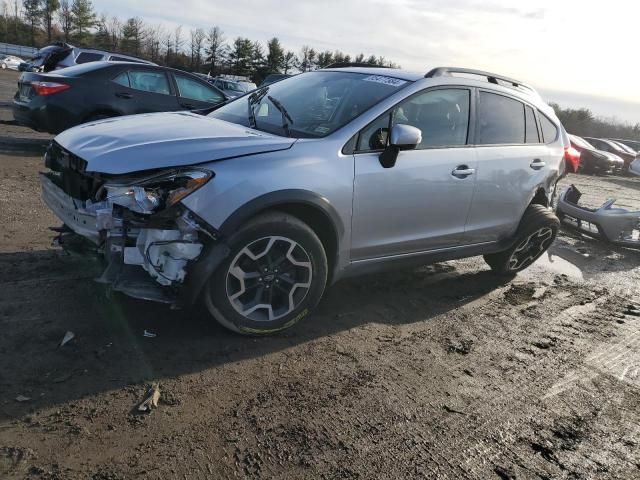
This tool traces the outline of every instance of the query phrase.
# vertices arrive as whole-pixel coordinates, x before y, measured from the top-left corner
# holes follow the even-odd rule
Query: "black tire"
[[[546,251],[556,238],[560,225],[560,221],[551,209],[541,205],[533,204],[528,207],[523,216],[515,236],[516,240],[508,250],[494,254],[485,255],[484,259],[494,272],[501,275],[513,275],[527,268],[533,263]]]
[[[295,217],[281,212],[269,212],[255,217],[238,230],[229,240],[230,254],[209,279],[203,292],[204,302],[210,314],[223,326],[235,332],[248,335],[262,335],[274,333],[290,327],[305,317],[319,302],[324,292],[328,274],[327,257],[322,244],[315,232],[306,224]],[[259,277],[241,279],[232,273],[243,262],[248,266],[239,270],[244,273],[255,270]],[[254,294],[254,304],[271,305],[270,309],[263,308],[250,312],[252,307],[244,309],[243,302]],[[254,256],[263,255],[256,260],[246,255],[248,248]],[[272,250],[278,254],[278,259],[271,258]],[[294,262],[289,262],[289,256],[293,257]],[[285,289],[292,285],[288,294]],[[245,315],[241,314],[241,310],[249,313]],[[291,247],[286,254],[281,253]],[[232,299],[236,294],[241,296]],[[270,318],[256,318],[266,316]]]

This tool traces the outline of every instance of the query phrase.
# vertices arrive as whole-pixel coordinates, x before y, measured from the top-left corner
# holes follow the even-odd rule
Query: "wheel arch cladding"
[[[275,210],[290,214],[309,225],[314,231],[320,240],[325,250],[327,256],[329,267],[328,277],[330,282],[336,267],[340,241],[344,234],[344,225],[337,211],[326,198],[314,192],[296,189],[272,192],[253,199],[242,206],[229,216],[219,228],[220,233],[225,237],[232,235],[243,224],[252,218],[267,211]]]

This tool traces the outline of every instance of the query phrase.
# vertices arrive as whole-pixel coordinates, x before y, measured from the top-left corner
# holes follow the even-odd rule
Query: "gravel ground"
[[[315,313],[289,331],[273,337],[254,339],[231,334],[211,322],[201,310],[171,311],[162,306],[107,295],[92,279],[101,271],[97,264],[50,248],[52,233],[46,228],[60,224],[40,203],[37,179],[41,158],[0,155],[0,328],[4,334],[0,338],[0,479],[238,478],[370,478],[575,479],[640,477],[640,287],[640,252],[615,248],[568,232],[561,235],[545,258],[509,283],[494,278],[479,257],[340,282],[332,288]],[[622,206],[640,208],[640,180],[620,177],[571,176],[565,183],[575,183],[585,193],[583,202],[596,206],[613,194]],[[159,407],[145,414],[135,411],[151,384],[159,384]],[[76,335],[68,344],[59,346],[67,330]],[[145,329],[158,336],[144,337]]]

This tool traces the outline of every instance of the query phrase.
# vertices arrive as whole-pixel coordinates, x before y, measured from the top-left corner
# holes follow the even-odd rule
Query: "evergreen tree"
[[[42,17],[41,2],[40,0],[23,0],[24,17],[29,25],[30,29],[30,38],[31,46],[35,46],[35,37],[36,29],[39,25],[41,21]]]
[[[122,27],[122,37],[120,43],[120,49],[124,52],[136,56],[140,55],[144,34],[144,28],[143,19],[137,17],[127,19],[127,20]]]
[[[229,59],[234,75],[247,76],[252,73],[252,62],[254,55],[254,43],[248,38],[237,37],[234,41],[229,54]]]
[[[72,17],[72,30],[76,39],[82,44],[88,40],[89,36],[89,30],[96,25],[96,15],[91,0],[74,0],[71,7]]]
[[[285,54],[283,49],[278,38],[275,37],[268,41],[267,46],[268,52],[266,62],[267,64],[267,68],[270,73],[279,73],[283,68]]]

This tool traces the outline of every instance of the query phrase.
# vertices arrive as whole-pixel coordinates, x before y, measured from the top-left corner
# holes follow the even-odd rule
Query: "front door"
[[[471,91],[467,89],[450,87],[426,90],[406,99],[368,126],[360,133],[356,148],[352,232],[352,261],[426,251],[456,246],[463,242],[465,225],[474,191],[476,160],[475,150],[468,145]],[[393,168],[383,168],[379,161],[381,149],[386,145],[389,129],[395,124],[412,125],[422,131],[422,140],[415,150],[400,152]]]

